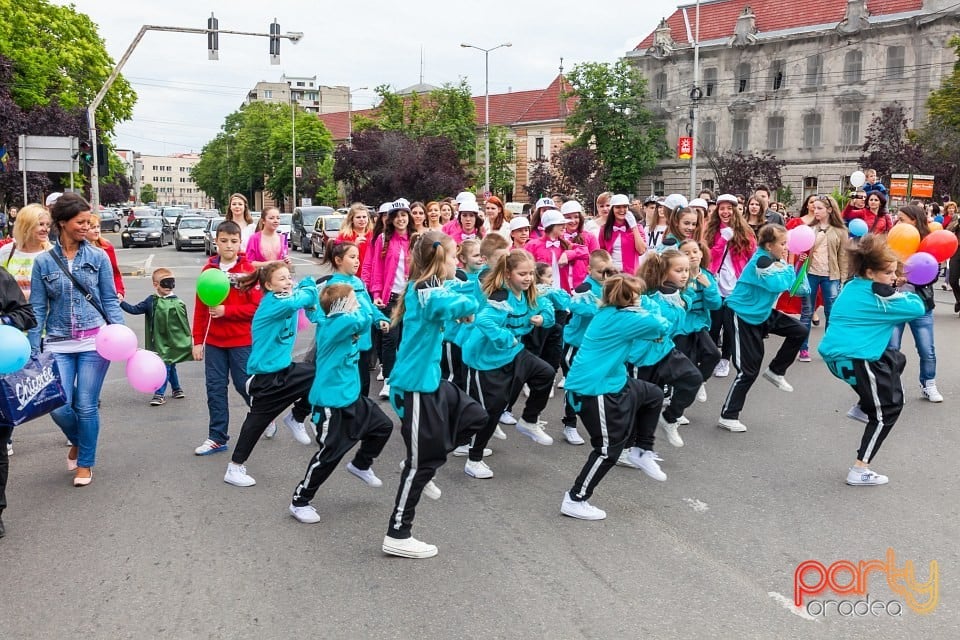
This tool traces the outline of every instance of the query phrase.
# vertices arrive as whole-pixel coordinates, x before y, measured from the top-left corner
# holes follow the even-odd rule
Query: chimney
[[[732,43],[737,46],[745,46],[755,42],[757,30],[756,23],[756,16],[751,7],[749,5],[744,7],[740,15],[738,16]]]
[[[844,19],[837,26],[838,32],[847,35],[853,35],[869,27],[869,12],[866,5],[866,0],[847,0],[847,5]]]

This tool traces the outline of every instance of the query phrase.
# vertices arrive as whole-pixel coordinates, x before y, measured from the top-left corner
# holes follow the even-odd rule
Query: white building
[[[152,185],[157,195],[157,203],[161,205],[179,205],[189,208],[210,208],[214,206],[213,200],[198,188],[192,177],[192,170],[199,160],[201,155],[194,153],[184,153],[162,156],[157,156],[141,154],[138,159],[141,174],[139,183],[135,183],[137,195],[146,184]]]
[[[260,81],[249,91],[244,103],[263,102],[289,105],[292,99],[302,108],[317,114],[341,112],[348,110],[349,94],[349,87],[343,86],[326,86],[317,84],[317,76],[307,77],[298,77],[282,75],[279,82]]]

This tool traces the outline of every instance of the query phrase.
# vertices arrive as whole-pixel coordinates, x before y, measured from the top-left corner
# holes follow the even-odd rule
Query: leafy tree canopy
[[[742,194],[746,196],[752,194],[758,186],[764,185],[775,192],[782,186],[781,171],[785,162],[768,153],[745,153],[741,151],[728,152],[718,151],[705,153],[710,166],[716,174],[718,193]]]

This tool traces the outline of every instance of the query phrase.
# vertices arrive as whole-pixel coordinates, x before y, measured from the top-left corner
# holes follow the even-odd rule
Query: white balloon
[[[858,170],[853,172],[850,176],[850,181],[851,185],[855,188],[860,188],[865,184],[866,180],[864,172]]]

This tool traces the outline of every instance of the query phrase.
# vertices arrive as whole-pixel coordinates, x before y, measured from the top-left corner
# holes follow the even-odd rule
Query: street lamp
[[[347,107],[348,129],[347,144],[348,148],[352,148],[352,92],[355,91],[367,90],[369,88],[365,86],[363,87],[358,87],[354,89],[348,88],[348,103]]]
[[[503,43],[491,48],[484,48],[465,43],[461,43],[461,48],[472,48],[483,52],[485,57],[485,163],[485,182],[484,193],[490,193],[490,127],[489,104],[489,53],[503,47],[512,47],[512,43]]]

